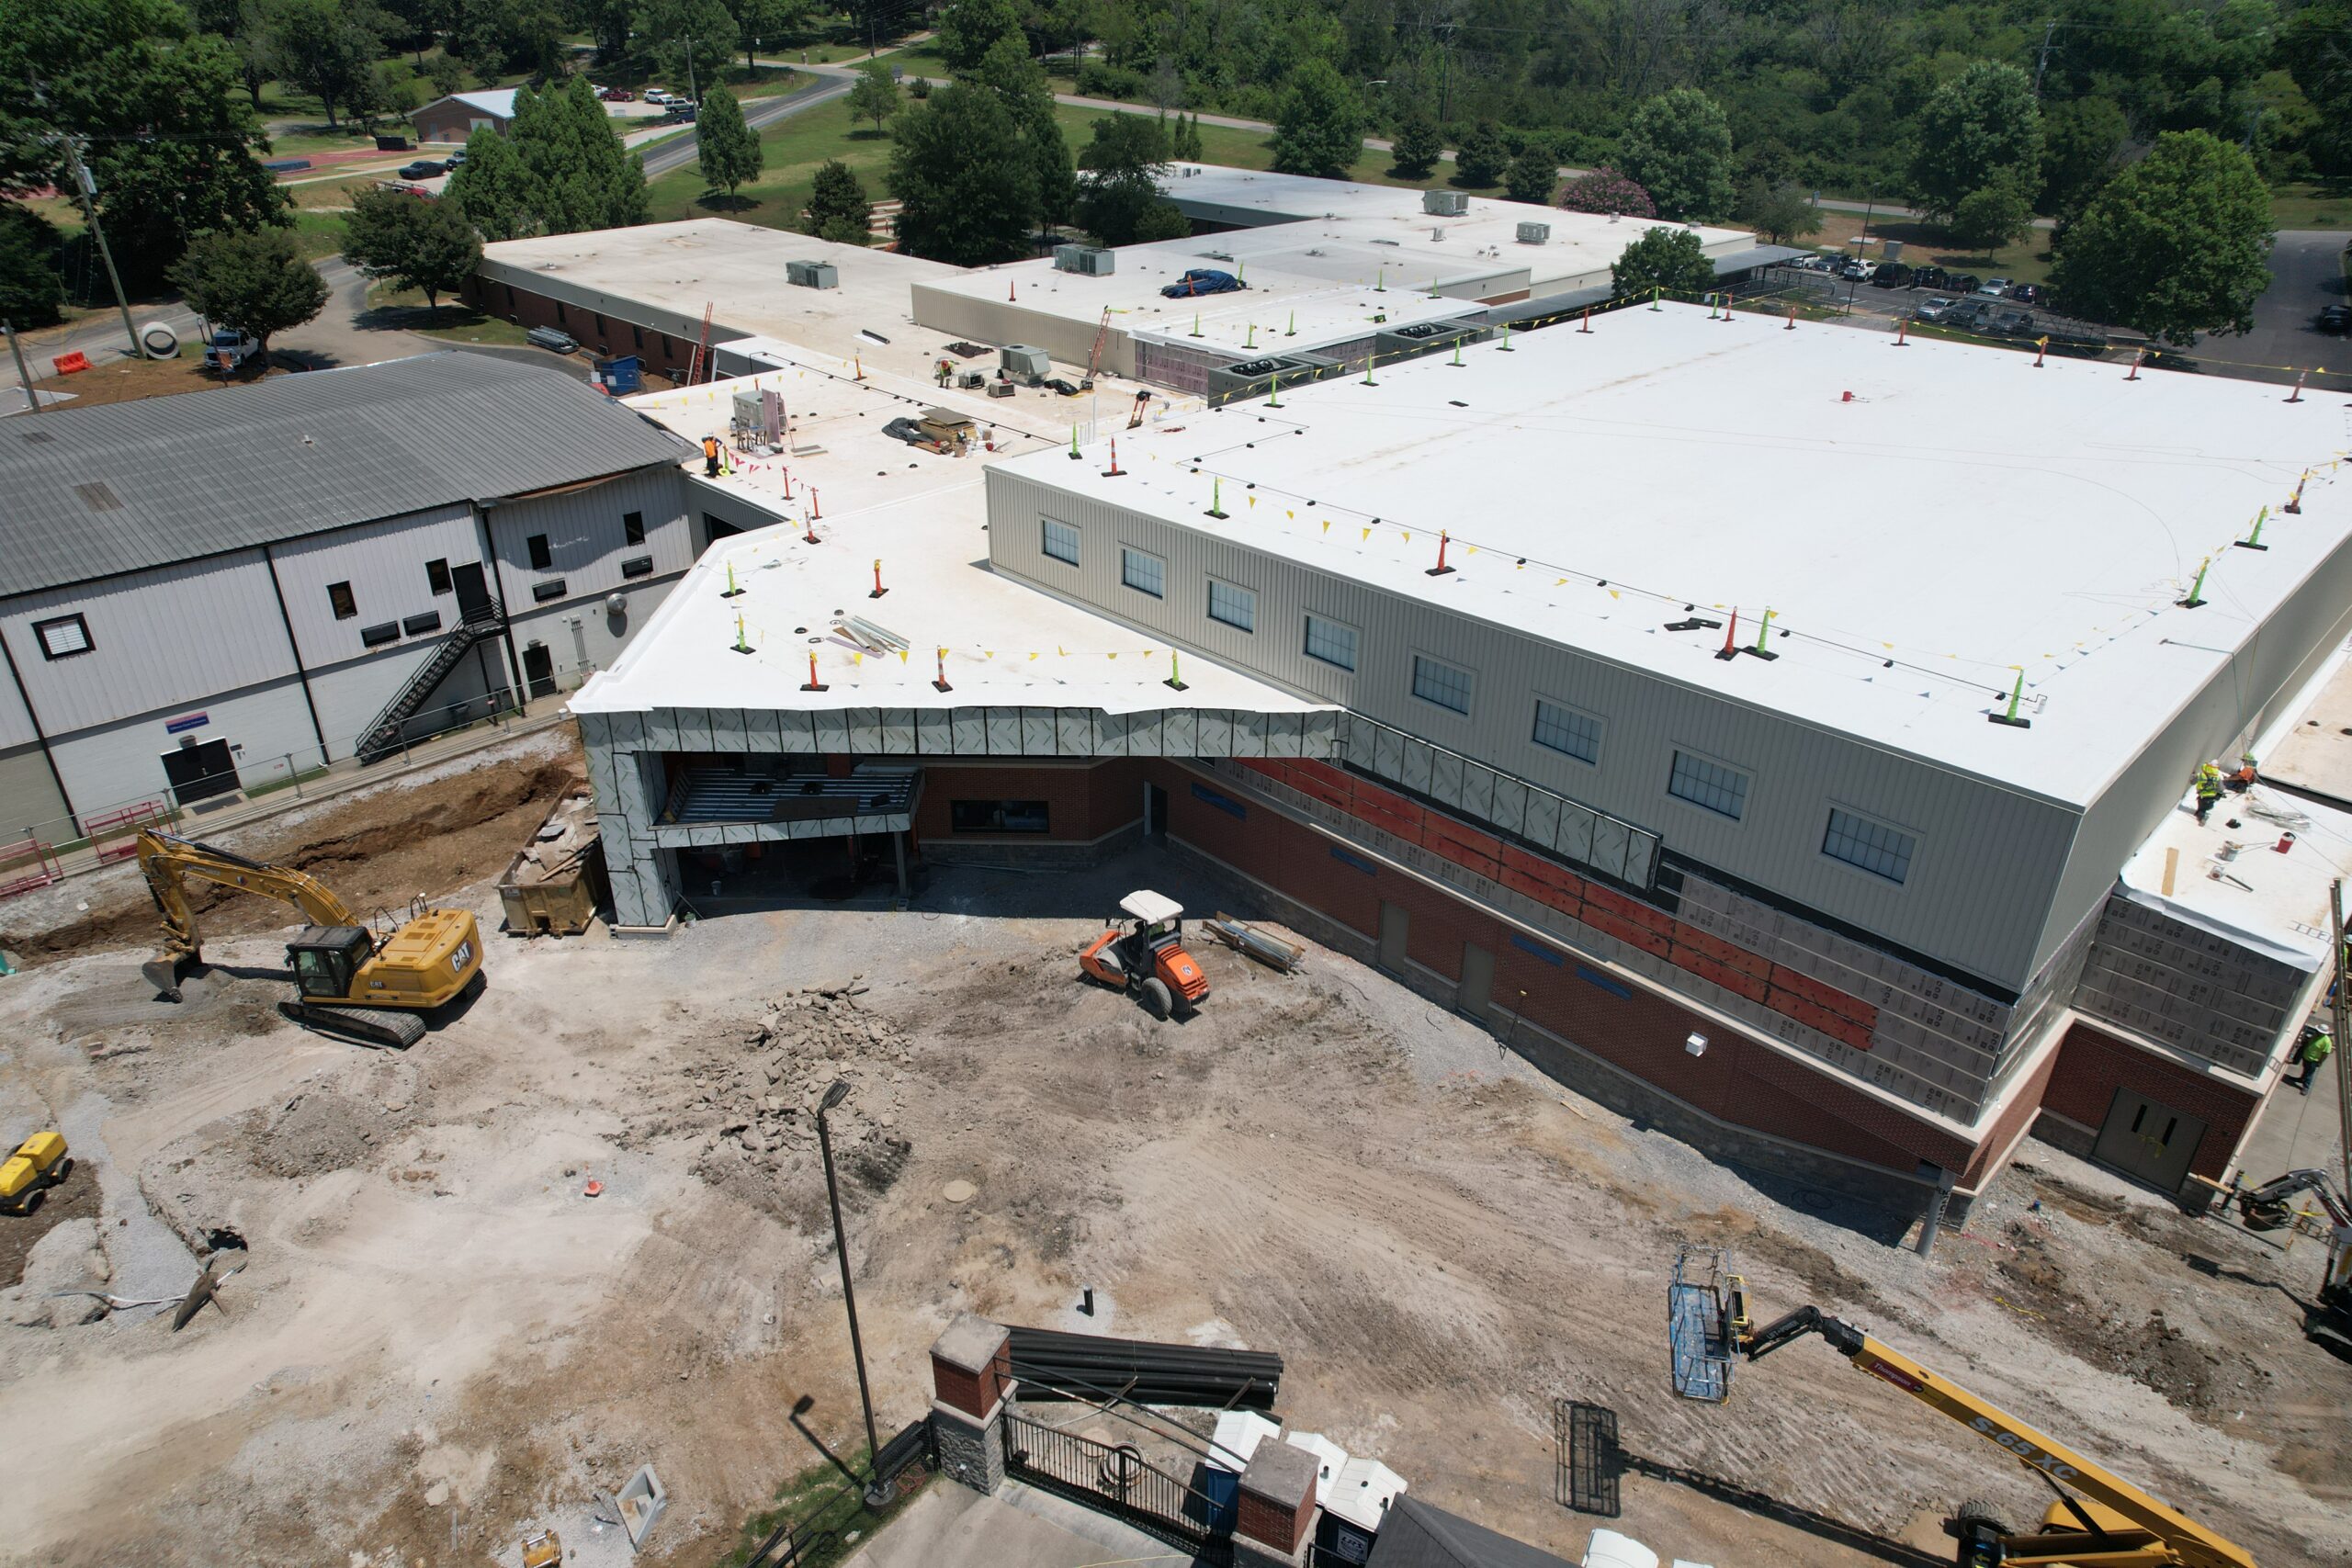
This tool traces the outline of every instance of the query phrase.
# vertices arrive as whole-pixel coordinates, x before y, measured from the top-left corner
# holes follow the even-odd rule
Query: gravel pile
[[[722,1158],[729,1156],[775,1168],[814,1153],[817,1144],[815,1107],[836,1079],[849,1083],[851,1095],[827,1116],[837,1160],[873,1187],[887,1186],[903,1162],[908,1145],[895,1134],[911,1050],[909,1041],[890,1021],[858,1005],[867,987],[854,981],[844,986],[802,987],[776,998],[741,1037],[740,1056],[705,1069],[708,1078],[689,1104],[718,1118],[704,1142],[705,1154]]]

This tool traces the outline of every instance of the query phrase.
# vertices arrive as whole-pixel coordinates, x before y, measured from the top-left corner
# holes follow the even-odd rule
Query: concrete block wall
[[[2041,1102],[2045,1114],[2037,1131],[2050,1141],[2086,1156],[2119,1089],[2128,1089],[2204,1121],[2208,1127],[2188,1166],[2189,1174],[2220,1180],[2228,1169],[2262,1101],[2262,1095],[2162,1056],[2079,1018],[2067,1030]],[[2267,1179],[2278,1172],[2253,1172],[2256,1179]],[[2191,1197],[2202,1190],[2190,1185],[2182,1195]]]
[[[2193,927],[2118,893],[2107,900],[2074,1000],[2079,1010],[2248,1077],[2258,1077],[2300,1018],[2299,995],[2310,982],[2309,974],[2217,934]]]

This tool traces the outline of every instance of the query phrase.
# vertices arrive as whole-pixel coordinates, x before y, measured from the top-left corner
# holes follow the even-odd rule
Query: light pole
[[[849,1095],[849,1084],[837,1078],[821,1098],[815,1111],[854,1355],[869,1447],[868,1464],[870,1479],[864,1498],[868,1508],[877,1508],[888,1502],[878,1477],[879,1445],[875,1424],[856,1312],[827,1119],[827,1114]]]

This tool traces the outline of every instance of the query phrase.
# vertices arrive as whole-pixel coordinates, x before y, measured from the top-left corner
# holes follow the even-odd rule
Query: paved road
[[[782,96],[749,100],[744,106],[744,120],[755,130],[849,93],[852,84],[846,73],[834,73],[819,67],[797,67],[821,78],[815,84]],[[694,164],[698,156],[696,135],[691,129],[674,140],[664,141],[643,153],[645,171],[649,180]]]
[[[2340,259],[2347,236],[2341,231],[2290,231],[2278,233],[2270,260],[2271,283],[2254,309],[2254,331],[2241,337],[2203,338],[2192,355],[2217,374],[2291,383],[2297,369],[2324,369],[2340,375],[2315,378],[2319,385],[2336,391],[2352,390],[2352,338],[2320,334],[2312,322],[2324,305],[2347,302]]]

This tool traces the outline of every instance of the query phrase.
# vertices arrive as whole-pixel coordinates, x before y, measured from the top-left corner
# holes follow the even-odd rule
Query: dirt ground
[[[1097,1290],[1099,1332],[1271,1348],[1287,1358],[1282,1414],[1405,1474],[1415,1494],[1576,1559],[1594,1523],[1556,1501],[1555,1401],[1611,1405],[1637,1462],[1617,1526],[1667,1554],[1731,1568],[1948,1561],[1935,1522],[1968,1495],[2037,1517],[2048,1496],[1991,1447],[1807,1341],[1740,1373],[1725,1405],[1678,1403],[1667,1383],[1663,1288],[1679,1241],[1729,1247],[1764,1313],[1811,1301],[1840,1313],[2166,1497],[2275,1565],[2344,1562],[2352,1551],[2352,1486],[2343,1472],[2352,1371],[2300,1340],[2295,1308],[2320,1260],[2173,1208],[2039,1144],[1929,1260],[1894,1247],[1883,1219],[1770,1173],[1728,1168],[1542,1079],[1470,1023],[1322,949],[1283,978],[1210,943],[1196,950],[1216,990],[1196,1019],[1167,1026],[1075,978],[1074,949],[1116,895],[1138,885],[1248,915],[1247,898],[1156,851],[1079,876],[943,871],[908,912],[844,905],[708,919],[660,944],[492,938],[480,1001],[404,1055],[335,1044],[284,1023],[274,909],[215,913],[212,971],[173,1010],[142,988],[144,893],[117,873],[0,909],[8,942],[48,961],[0,984],[0,1137],[60,1122],[101,1190],[98,1233],[119,1296],[184,1291],[210,1227],[241,1231],[251,1261],[182,1334],[151,1308],[51,1329],[17,1290],[0,1290],[0,1418],[45,1435],[11,1466],[12,1552],[67,1568],[132,1562],[510,1563],[526,1523],[556,1522],[587,1564],[622,1559],[586,1512],[591,1491],[652,1461],[673,1497],[647,1562],[715,1562],[746,1515],[815,1458],[786,1417],[805,1392],[820,1433],[853,1447],[862,1436],[808,1108],[837,1076],[854,1087],[833,1123],[878,1421],[887,1434],[928,1408],[928,1344],[956,1312],[1073,1328],[1079,1290]],[[295,852],[358,903],[426,893],[495,919],[494,876],[571,764],[538,737],[512,754],[251,830],[245,852]]]

